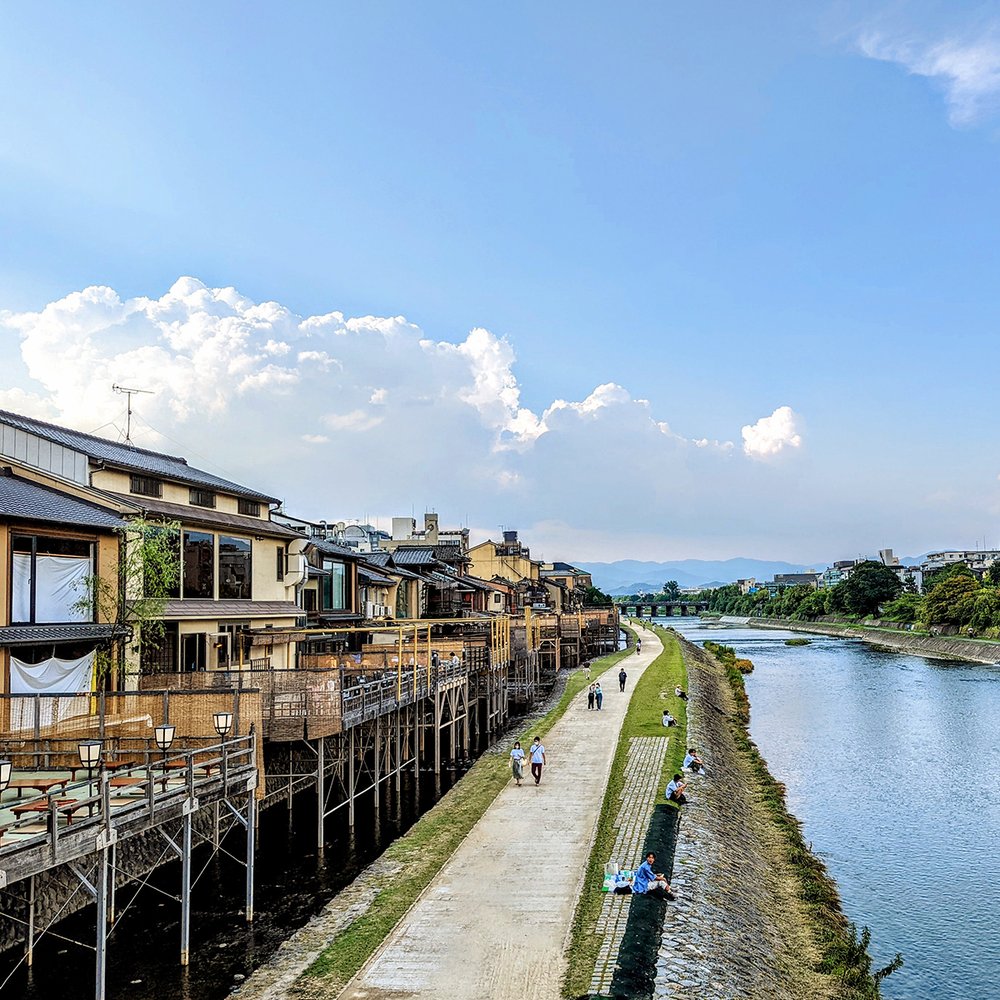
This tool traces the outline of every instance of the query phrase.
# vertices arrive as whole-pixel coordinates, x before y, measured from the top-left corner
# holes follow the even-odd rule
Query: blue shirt
[[[544,746],[540,743],[536,744],[533,744],[530,750],[530,759],[533,764],[539,764],[543,763],[543,756],[545,752]]]
[[[655,873],[647,861],[643,861],[635,873],[633,884],[633,893],[644,893],[648,891],[651,882],[655,882]]]

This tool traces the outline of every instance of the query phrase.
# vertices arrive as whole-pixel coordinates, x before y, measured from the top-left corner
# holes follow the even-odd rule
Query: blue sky
[[[481,326],[511,357],[487,343],[470,370],[450,370],[452,397],[422,410],[415,392],[391,420],[327,402],[362,386],[397,389],[370,369],[372,341],[336,366],[340,382],[315,381],[315,408],[287,406],[292,376],[263,390],[259,378],[211,412],[212,462],[232,474],[260,481],[260,465],[239,434],[244,409],[265,406],[278,432],[318,437],[312,456],[281,457],[280,433],[265,443],[286,495],[306,516],[383,516],[428,506],[487,531],[500,522],[534,530],[555,558],[752,556],[806,560],[892,545],[903,553],[1000,538],[1000,424],[991,418],[991,374],[996,368],[1000,14],[994,4],[766,4],[366,4],[339,11],[326,4],[58,4],[7,11],[0,46],[0,347],[5,404],[82,426],[121,407],[104,383],[115,380],[157,381],[129,351],[164,340],[162,319],[73,321],[41,314],[46,305],[94,285],[113,288],[122,301],[162,298],[186,274],[214,289],[234,286],[250,303],[278,302],[294,316],[404,317],[445,353]],[[349,505],[307,492],[302,462],[390,451],[426,409],[426,435],[440,442],[391,489],[372,471],[356,477]],[[146,412],[172,450],[206,440],[180,379],[164,378]],[[641,461],[654,465],[624,503],[601,476]],[[60,372],[59,336],[87,339],[85,370]],[[546,414],[556,400],[579,405],[608,382],[627,393],[612,404]],[[489,415],[482,394],[514,380],[518,399],[506,416]],[[787,406],[792,417],[764,427],[769,444],[749,452],[743,429]],[[496,450],[520,407],[546,425]],[[469,455],[447,453],[448,421],[471,422],[484,433],[457,438]],[[442,372],[415,361],[398,385],[441,379]],[[186,321],[198,326],[205,306],[181,294]],[[171,364],[191,357],[188,342],[170,347]],[[643,457],[615,451],[630,439]],[[325,417],[323,434],[302,424]],[[677,512],[704,511],[701,525]],[[218,379],[236,378],[219,360]]]

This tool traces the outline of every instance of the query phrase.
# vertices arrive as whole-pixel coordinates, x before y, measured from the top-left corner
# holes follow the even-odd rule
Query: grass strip
[[[784,838],[786,860],[799,884],[799,894],[810,916],[822,957],[818,971],[833,976],[844,989],[843,997],[853,1000],[875,1000],[880,997],[879,983],[903,964],[899,954],[883,969],[875,972],[871,970],[872,959],[868,952],[871,931],[865,926],[859,935],[855,924],[849,923],[843,913],[836,883],[829,875],[823,862],[813,854],[803,839],[800,821],[788,810],[785,798],[786,787],[771,775],[763,758],[749,734],[750,708],[743,675],[752,671],[752,662],[737,657],[733,648],[708,641],[703,645],[723,666],[736,701],[736,718],[731,721],[731,728],[737,748],[746,758],[760,793],[760,797],[775,827]]]
[[[507,754],[485,753],[442,799],[384,852],[382,859],[396,870],[388,884],[382,887],[368,909],[336,937],[299,979],[306,993],[320,987],[323,993],[339,991],[372,955],[444,865],[509,781],[510,772]],[[571,701],[581,690],[633,652],[636,633],[623,625],[629,637],[627,648],[593,661],[589,682],[583,670],[573,670],[557,703],[545,716],[531,724],[519,737],[524,744],[536,735],[545,736],[565,713]]]
[[[583,889],[575,911],[567,954],[568,966],[563,985],[563,996],[578,997],[588,994],[602,940],[595,930],[605,895],[597,890],[603,878],[604,866],[611,856],[616,838],[615,822],[619,808],[628,756],[630,738],[641,736],[671,737],[656,795],[659,802],[666,784],[666,775],[679,771],[686,749],[687,719],[686,702],[674,696],[674,686],[687,687],[686,669],[680,646],[671,632],[658,626],[651,627],[662,643],[664,649],[647,668],[635,686],[621,730],[586,872]],[[667,707],[677,719],[677,728],[663,730],[662,711]]]

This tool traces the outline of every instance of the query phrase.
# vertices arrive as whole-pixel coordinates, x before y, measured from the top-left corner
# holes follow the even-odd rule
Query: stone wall
[[[932,636],[916,634],[887,627],[867,627],[819,622],[806,622],[787,620],[754,618],[748,621],[749,625],[846,638],[857,638],[889,649],[937,658],[956,659],[992,665],[1000,662],[1000,643],[954,636]]]

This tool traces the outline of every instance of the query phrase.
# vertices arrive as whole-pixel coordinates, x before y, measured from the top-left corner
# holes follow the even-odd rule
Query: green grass
[[[639,736],[670,736],[670,743],[657,791],[657,802],[662,796],[668,776],[680,770],[686,747],[686,703],[673,695],[676,684],[686,689],[687,682],[685,665],[679,644],[669,631],[658,626],[651,627],[662,641],[664,649],[649,666],[635,686],[621,730],[587,868],[582,891],[574,916],[568,950],[568,969],[563,985],[563,996],[578,997],[588,992],[602,939],[594,932],[605,896],[596,888],[601,884],[605,864],[611,855],[615,840],[614,824],[624,783],[624,773],[628,758],[629,738]],[[668,707],[679,722],[677,727],[665,730],[662,725],[662,710]]]
[[[302,976],[332,995],[348,982],[392,930],[447,861],[511,778],[507,755],[487,754],[482,756],[443,798],[385,851],[383,859],[398,870],[380,890],[369,908],[334,939]],[[608,655],[591,663],[591,682],[582,670],[573,671],[557,704],[541,719],[530,725],[519,737],[523,743],[538,735],[545,736],[566,711],[572,699],[586,686],[633,652],[635,632],[624,626],[629,636],[629,648]]]
[[[872,1000],[879,997],[879,981],[903,963],[899,956],[880,972],[871,972],[871,958],[867,951],[868,929],[864,928],[859,937],[856,926],[848,923],[843,913],[836,885],[823,864],[809,849],[802,836],[800,822],[789,812],[785,799],[785,786],[771,775],[756,745],[749,736],[750,708],[743,675],[749,671],[740,667],[748,661],[738,659],[733,648],[706,641],[704,647],[723,665],[736,701],[736,717],[730,725],[737,749],[748,762],[762,802],[774,826],[782,836],[785,856],[799,887],[799,895],[809,914],[822,958],[818,971],[833,976],[844,989],[843,997],[853,1000]]]

